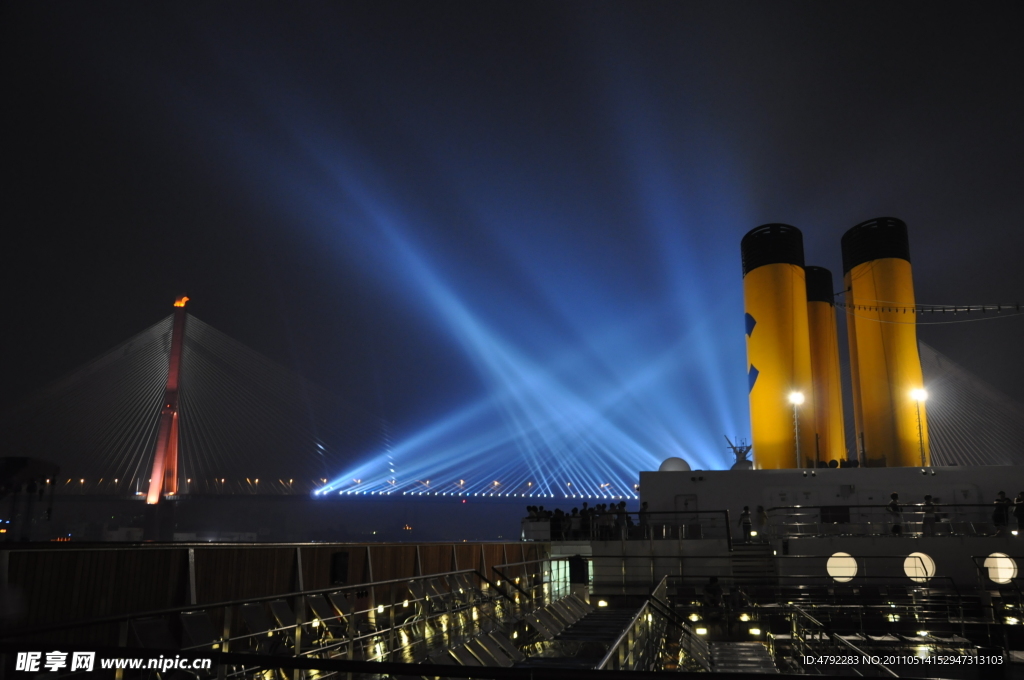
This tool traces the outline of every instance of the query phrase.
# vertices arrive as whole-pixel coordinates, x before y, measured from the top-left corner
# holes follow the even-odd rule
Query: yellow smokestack
[[[825,462],[846,459],[846,449],[837,327],[834,304],[832,272],[825,268],[810,266],[805,268],[807,292],[811,360],[817,440],[817,460]]]
[[[853,227],[842,237],[842,244],[852,382],[857,443],[862,464],[870,466],[928,466],[930,462],[922,369],[917,345],[915,301],[906,224],[896,218],[876,218]]]
[[[802,234],[797,228],[783,224],[768,224],[752,229],[741,241],[743,264],[750,409],[754,467],[761,469],[785,469],[813,465],[815,450],[815,424]]]

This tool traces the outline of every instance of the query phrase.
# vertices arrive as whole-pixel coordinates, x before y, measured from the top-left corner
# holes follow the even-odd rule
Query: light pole
[[[921,466],[924,467],[926,466],[925,452],[923,444],[923,428],[921,416],[921,404],[928,399],[928,393],[922,388],[911,390],[911,398],[915,401],[917,418],[917,423],[919,435],[919,441],[921,461]]]
[[[802,468],[802,462],[800,452],[799,427],[798,416],[798,407],[804,403],[805,398],[802,392],[794,391],[789,394],[789,402],[793,405],[794,423],[796,458],[796,469]]]

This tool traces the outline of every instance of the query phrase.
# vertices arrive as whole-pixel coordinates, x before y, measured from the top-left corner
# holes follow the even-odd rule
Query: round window
[[[905,574],[912,580],[921,583],[925,582],[935,575],[935,564],[933,559],[926,554],[919,552],[911,553],[905,560],[904,565]]]
[[[830,557],[827,562],[826,567],[828,575],[837,582],[845,583],[850,581],[856,576],[858,569],[857,561],[850,554],[843,552],[837,552]]]
[[[1015,560],[1003,553],[993,553],[985,559],[983,565],[988,571],[988,575],[991,580],[998,584],[1007,584],[1017,577],[1017,566]]]

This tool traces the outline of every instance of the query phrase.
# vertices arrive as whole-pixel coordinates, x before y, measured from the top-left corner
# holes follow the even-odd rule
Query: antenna
[[[738,444],[734,444],[727,435],[723,435],[728,444],[727,448],[731,450],[736,457],[736,462],[733,469],[742,468],[749,468],[750,462],[747,457],[753,446],[748,444],[744,439],[737,439]]]

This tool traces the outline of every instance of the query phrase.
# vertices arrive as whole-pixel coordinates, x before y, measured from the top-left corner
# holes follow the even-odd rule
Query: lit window
[[[935,564],[933,559],[926,554],[919,552],[911,553],[905,560],[904,565],[905,574],[912,580],[921,583],[926,582],[935,575]]]
[[[857,560],[847,553],[843,552],[837,552],[830,557],[827,562],[826,566],[827,574],[837,582],[843,583],[851,581],[856,575],[858,570]]]
[[[985,559],[983,565],[988,571],[988,575],[991,580],[998,584],[1010,584],[1017,576],[1018,571],[1015,560],[1003,553],[993,553]]]

